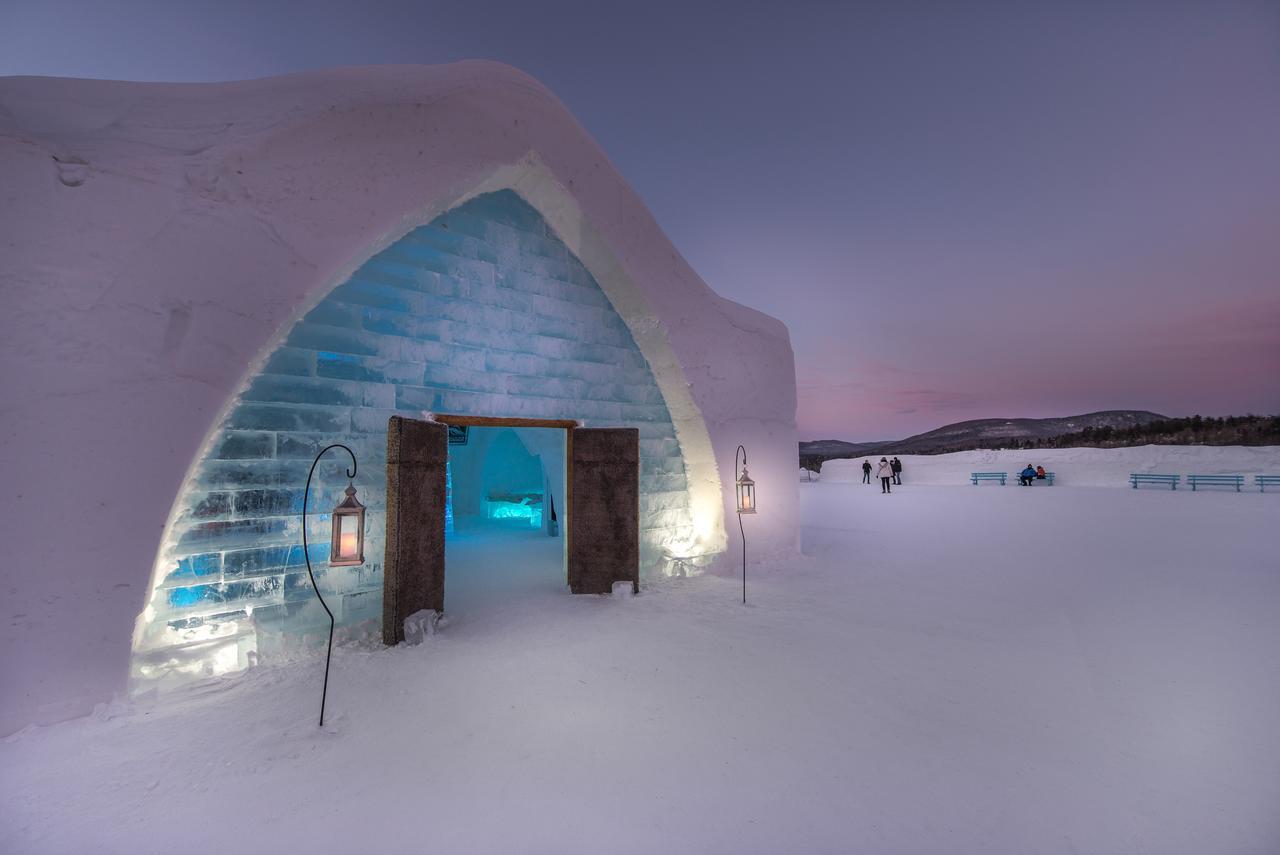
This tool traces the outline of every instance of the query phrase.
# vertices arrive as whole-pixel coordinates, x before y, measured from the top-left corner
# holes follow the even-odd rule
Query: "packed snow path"
[[[909,482],[889,496],[861,484],[802,484],[806,559],[771,571],[753,562],[747,608],[735,579],[703,578],[655,584],[634,600],[548,595],[539,584],[480,586],[466,595],[506,597],[501,607],[469,609],[419,648],[344,647],[335,654],[327,727],[314,727],[322,663],[255,671],[212,690],[152,704],[103,708],[96,717],[18,734],[0,744],[0,851],[11,853],[289,852],[330,853],[385,851],[521,852],[1232,853],[1280,852],[1280,741],[1274,725],[1280,702],[1280,579],[1275,550],[1280,494],[912,486]]]

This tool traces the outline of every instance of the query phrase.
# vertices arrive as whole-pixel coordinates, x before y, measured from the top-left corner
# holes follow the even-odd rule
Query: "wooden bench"
[[[1261,474],[1255,476],[1255,482],[1259,487],[1261,492],[1265,492],[1266,486],[1280,486],[1280,475],[1269,475]]]
[[[1187,480],[1193,491],[1197,490],[1197,485],[1212,486],[1234,486],[1239,493],[1245,480],[1243,475],[1198,475],[1192,474],[1187,476]]]
[[[1168,485],[1175,491],[1181,477],[1182,476],[1176,475],[1141,473],[1131,473],[1130,478],[1132,487],[1135,489],[1141,484],[1151,484]]]
[[[978,485],[980,481],[999,481],[1001,486],[1006,485],[1007,476],[1007,472],[975,472],[971,474],[971,481],[974,486]]]

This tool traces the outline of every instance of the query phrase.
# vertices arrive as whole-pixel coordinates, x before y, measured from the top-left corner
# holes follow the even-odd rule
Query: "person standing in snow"
[[[887,459],[882,457],[877,469],[877,477],[880,478],[882,486],[882,493],[891,493],[890,485],[893,477],[893,470],[892,466]]]
[[[895,456],[890,462],[893,475],[893,480],[894,484],[900,486],[902,482],[901,483],[902,462]]]
[[[872,467],[870,461],[865,459],[862,465],[863,475],[863,479],[862,483],[867,484],[871,484],[871,475]]]

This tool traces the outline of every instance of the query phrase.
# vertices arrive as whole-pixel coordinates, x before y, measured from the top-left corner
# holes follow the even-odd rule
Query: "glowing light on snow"
[[[216,676],[233,672],[241,668],[238,646],[229,644],[219,648],[209,660],[211,673]]]

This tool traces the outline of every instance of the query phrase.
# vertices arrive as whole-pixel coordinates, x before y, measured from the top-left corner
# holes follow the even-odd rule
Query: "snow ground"
[[[1253,475],[1262,473],[1280,474],[1280,447],[1148,445],[1122,448],[1079,448],[1020,450],[975,450],[939,455],[901,455],[904,483],[943,485],[970,485],[970,473],[977,471],[1006,471],[1016,484],[1016,474],[1029,463],[1055,472],[1055,486],[1130,487],[1129,473],[1161,473],[1183,475],[1181,490],[1186,487],[1186,476],[1190,474],[1241,474],[1246,476],[1246,488],[1256,490]],[[861,482],[861,458],[826,461],[822,467],[820,480]],[[870,458],[875,464],[880,455]]]
[[[89,718],[20,733],[0,742],[0,851],[7,853],[293,852],[342,853],[375,851],[542,852],[1205,853],[1280,852],[1280,738],[1274,725],[1280,702],[1280,578],[1274,533],[1280,495],[1088,488],[1014,489],[904,485],[890,497],[856,483],[801,484],[805,558],[777,568],[750,567],[750,606],[740,605],[738,580],[710,577],[656,583],[633,600],[569,596],[546,587],[560,558],[552,540],[509,543],[535,567],[458,588],[447,628],[418,647],[346,646],[335,655],[326,729],[314,726],[323,661],[271,668],[160,702],[110,705]]]

